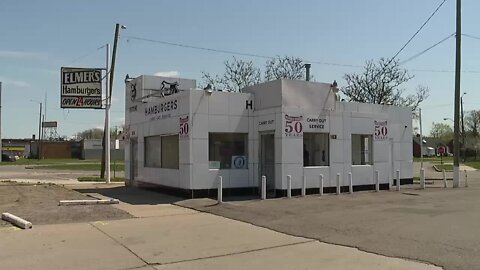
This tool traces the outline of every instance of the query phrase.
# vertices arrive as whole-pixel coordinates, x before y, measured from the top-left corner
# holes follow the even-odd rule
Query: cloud
[[[48,56],[47,55],[46,53],[33,52],[17,51],[0,50],[0,58],[20,59],[35,59],[33,60],[40,59],[44,59]]]
[[[163,72],[158,72],[154,73],[155,76],[172,77],[177,77],[179,76],[179,72],[177,71],[161,71]]]
[[[7,79],[9,78],[0,77],[0,83],[1,81],[4,85],[8,85],[18,87],[27,88],[25,87],[30,87],[30,84],[28,82],[15,80]]]

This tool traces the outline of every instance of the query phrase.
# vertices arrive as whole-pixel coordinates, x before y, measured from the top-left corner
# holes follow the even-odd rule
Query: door
[[[133,182],[138,175],[138,142],[136,138],[134,138],[130,139],[130,183],[134,183]]]
[[[259,180],[262,176],[266,176],[267,181],[266,186],[267,184],[267,197],[275,197],[275,142],[274,133],[265,133],[260,135],[260,167],[260,173]],[[260,183],[261,186],[261,180]]]

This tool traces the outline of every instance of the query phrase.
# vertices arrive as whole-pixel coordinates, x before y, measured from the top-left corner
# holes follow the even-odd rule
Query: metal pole
[[[456,0],[456,38],[455,71],[455,86],[454,103],[455,101],[454,110],[454,161],[453,184],[454,189],[459,187],[459,155],[460,151],[459,142],[459,112],[461,77],[461,0]]]
[[[301,192],[301,196],[304,197],[306,196],[306,176],[303,176],[302,188]]]
[[[292,186],[291,175],[287,175],[287,198],[291,198],[291,192]]]
[[[352,194],[353,194],[353,180],[352,173],[350,172],[348,173],[349,183],[349,193]]]
[[[219,182],[218,183],[217,197],[218,203],[222,203],[223,201],[223,180],[222,176],[219,176],[218,179]]]
[[[106,154],[105,158],[106,172],[106,183],[109,184],[111,179],[109,178],[111,177],[110,172],[110,120],[111,92],[110,92],[106,99],[106,113],[105,118],[106,126],[105,131],[106,129],[105,138],[105,150]],[[106,71],[105,84],[105,88],[108,89],[109,82],[108,77],[109,79],[109,71],[108,73],[109,65],[110,44],[106,44]]]
[[[261,181],[261,199],[264,200],[266,199],[266,176],[262,176]]]
[[[340,195],[341,191],[340,180],[340,173],[337,173],[336,178],[336,194],[339,195]]]
[[[443,176],[444,188],[447,188],[447,181],[446,172],[444,168],[442,171],[443,172]]]
[[[323,194],[324,181],[324,177],[323,174],[320,174],[319,179],[319,195],[322,196]]]
[[[377,169],[375,172],[375,188],[376,192],[379,192],[380,191],[379,180],[379,172]]]
[[[400,172],[400,170],[397,170],[396,173],[396,179],[397,183],[396,188],[397,191],[400,191],[401,187]]]
[[[41,159],[40,155],[41,147],[41,126],[42,108],[42,104],[40,101],[39,106],[40,110],[39,113],[39,117],[38,132],[38,136],[37,155],[37,157],[39,161]]]
[[[423,136],[422,123],[421,108],[419,108],[419,117],[420,139],[420,153],[421,155],[420,159],[421,163],[421,168],[423,168],[423,158],[424,154],[423,147]]]

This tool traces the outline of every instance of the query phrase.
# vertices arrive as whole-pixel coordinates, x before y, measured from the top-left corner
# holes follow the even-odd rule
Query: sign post
[[[440,155],[441,159],[441,164],[443,164],[443,156],[445,152],[445,147],[441,146],[440,145],[437,149],[437,153]]]

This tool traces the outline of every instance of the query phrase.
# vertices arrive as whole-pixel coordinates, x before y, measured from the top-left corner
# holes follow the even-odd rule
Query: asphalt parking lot
[[[479,269],[480,261],[480,206],[480,174],[476,171],[469,173],[469,187],[454,189],[450,188],[430,187],[426,190],[419,190],[416,186],[404,187],[401,192],[392,191],[376,192],[359,192],[352,195],[346,194],[338,196],[330,195],[319,197],[314,195],[303,198],[230,202],[219,205],[208,199],[188,201],[177,203],[202,211],[267,228],[290,235],[315,239],[325,242],[351,247],[377,254],[431,263],[449,270],[460,269]]]

